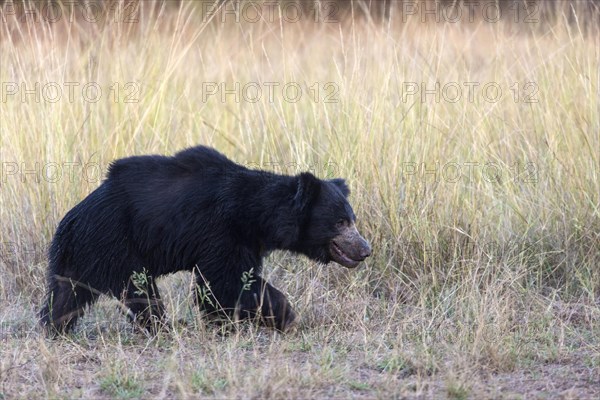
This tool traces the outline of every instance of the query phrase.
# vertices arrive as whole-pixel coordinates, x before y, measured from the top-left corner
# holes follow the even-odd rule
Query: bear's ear
[[[341,192],[346,198],[350,195],[350,190],[347,185],[344,179],[338,178],[334,179],[331,179],[330,182],[334,184]]]
[[[294,199],[294,205],[297,210],[304,212],[317,197],[320,191],[321,184],[320,180],[310,173],[306,172],[300,174],[297,178],[297,187]]]

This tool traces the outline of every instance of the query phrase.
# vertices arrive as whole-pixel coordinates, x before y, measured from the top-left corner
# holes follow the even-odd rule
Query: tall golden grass
[[[6,339],[0,372],[10,383],[0,387],[0,395],[93,396],[202,395],[252,397],[436,394],[439,389],[451,397],[488,393],[478,371],[511,371],[583,352],[598,372],[598,300],[600,296],[600,75],[597,16],[569,4],[531,22],[475,20],[424,22],[421,14],[403,17],[401,8],[393,8],[390,20],[381,21],[349,14],[333,23],[305,19],[292,23],[276,15],[272,21],[221,21],[219,12],[209,19],[197,1],[168,6],[140,2],[136,21],[124,24],[120,16],[93,23],[81,18],[33,21],[4,13],[0,40],[2,97],[0,117],[0,243],[0,321],[7,330],[23,325],[27,334]],[[100,310],[80,327],[80,336],[64,346],[44,341],[35,328],[34,313],[44,292],[45,250],[62,215],[99,184],[103,173],[113,159],[136,154],[169,154],[195,144],[210,144],[241,164],[288,173],[310,170],[322,177],[342,176],[348,180],[360,230],[373,242],[373,257],[357,272],[318,266],[287,254],[275,254],[268,260],[266,273],[288,292],[304,318],[297,334],[270,338],[260,330],[241,331],[227,343],[213,337],[201,322],[146,345],[166,348],[130,360],[146,339],[124,336]],[[166,280],[172,315],[190,317],[185,277]],[[108,373],[73,357],[79,353],[100,359]],[[146,378],[141,371],[169,370],[162,382]],[[242,364],[271,357],[272,363],[247,371]],[[18,375],[6,369],[31,359],[26,373]],[[78,389],[69,382],[76,375],[86,384]],[[90,336],[98,341],[94,348],[86,344]],[[80,362],[87,366],[85,374],[76,370]],[[53,372],[55,362],[65,367]]]

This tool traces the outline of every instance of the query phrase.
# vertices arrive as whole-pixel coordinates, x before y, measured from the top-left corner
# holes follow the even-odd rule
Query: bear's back
[[[235,172],[239,172],[245,168],[233,162],[217,151],[211,148],[203,146],[196,146],[177,153],[173,157],[157,155],[133,156],[117,160],[112,163],[109,168],[107,179],[113,181],[137,181],[145,179],[160,177],[169,177],[174,178],[196,173],[217,172],[221,171],[230,173]]]

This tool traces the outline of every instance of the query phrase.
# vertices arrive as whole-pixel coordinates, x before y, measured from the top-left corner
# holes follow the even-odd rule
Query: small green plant
[[[242,291],[249,291],[251,288],[252,284],[256,282],[256,279],[252,279],[254,278],[254,269],[252,268],[248,271],[243,271],[241,279],[243,284]]]
[[[140,272],[134,271],[131,276],[131,280],[136,288],[135,294],[140,295],[144,295],[149,296],[149,289],[148,291],[149,283],[149,277],[145,268]]]
[[[448,398],[452,399],[461,400],[467,399],[469,394],[469,388],[463,383],[457,381],[453,381],[448,383],[446,389],[448,396]]]
[[[215,304],[212,299],[212,292],[208,283],[204,283],[206,284],[203,286],[197,285],[196,288],[196,293],[199,305],[200,304],[207,304],[215,308]]]
[[[377,368],[382,371],[395,374],[402,372],[410,374],[414,369],[412,364],[406,358],[399,355],[394,355],[381,359],[377,364]]]
[[[103,377],[100,382],[100,388],[111,396],[122,399],[140,398],[143,392],[143,388],[135,377],[130,375],[122,368],[117,368],[116,370],[112,370],[109,374]]]
[[[363,391],[367,391],[372,389],[371,385],[368,384],[368,383],[356,381],[352,381],[349,383],[349,387],[354,390]]]
[[[195,392],[213,394],[224,389],[228,386],[228,381],[224,378],[216,378],[207,374],[204,370],[200,370],[193,373],[191,380],[191,385]]]
[[[252,284],[256,282],[256,279],[254,279],[254,270],[252,267],[250,270],[246,271],[243,272],[241,277],[242,285],[242,289],[238,297],[238,303],[240,303],[240,301],[244,292],[249,291],[251,290]]]

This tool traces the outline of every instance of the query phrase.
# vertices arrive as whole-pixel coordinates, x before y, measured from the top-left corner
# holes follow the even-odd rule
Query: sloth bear
[[[320,263],[335,262],[349,268],[355,267],[372,253],[370,245],[358,232],[355,226],[356,217],[347,199],[349,190],[343,179],[321,180],[309,173],[290,176],[249,169],[233,162],[212,148],[197,146],[182,151],[171,157],[158,155],[136,156],[117,160],[111,164],[106,178],[100,186],[66,214],[57,229],[49,249],[48,284],[47,298],[40,314],[42,326],[49,332],[65,333],[72,328],[87,306],[93,304],[102,293],[122,298],[122,308],[134,324],[153,331],[164,322],[164,309],[155,281],[157,277],[182,270],[195,271],[197,283],[196,299],[203,310],[239,319],[256,318],[265,325],[284,332],[297,318],[284,295],[260,277],[263,257],[272,250],[280,249],[302,254]]]

